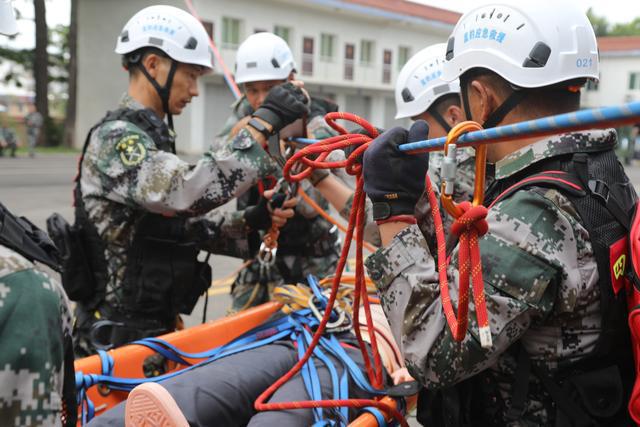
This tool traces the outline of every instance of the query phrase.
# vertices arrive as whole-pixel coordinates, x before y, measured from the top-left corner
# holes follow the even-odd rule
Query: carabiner
[[[475,147],[475,172],[474,195],[472,205],[477,206],[482,205],[484,200],[484,193],[486,166],[486,159],[487,147],[484,143]],[[454,151],[457,147],[455,142],[465,133],[484,129],[481,125],[472,121],[465,121],[457,125],[448,133],[444,148],[446,158],[450,157],[448,149],[452,145]],[[448,181],[443,181],[441,185],[441,202],[446,211],[454,218],[458,218],[464,213],[452,198],[453,189],[451,183],[451,179]]]
[[[257,259],[261,267],[270,267],[274,265],[276,260],[277,247],[270,247],[266,245],[264,241],[261,244],[257,257]]]
[[[334,304],[333,310],[338,316],[338,320],[331,322],[332,321],[327,322],[325,329],[329,332],[338,332],[337,329],[342,330],[343,325],[347,319],[346,313],[338,306]],[[323,313],[320,312],[320,310],[315,303],[315,296],[311,295],[308,302],[309,307],[311,311],[319,322],[323,317]],[[350,327],[350,321],[348,326]]]

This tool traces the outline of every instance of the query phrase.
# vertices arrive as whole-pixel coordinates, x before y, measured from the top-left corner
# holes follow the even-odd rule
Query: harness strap
[[[545,171],[526,178],[510,186],[496,197],[490,204],[488,209],[490,209],[498,202],[510,196],[522,188],[530,186],[540,186],[545,187],[558,188],[564,193],[580,197],[586,195],[586,193],[576,178],[566,172],[560,171]]]
[[[517,366],[514,383],[512,388],[513,392],[511,400],[511,405],[507,410],[505,414],[505,419],[509,421],[516,421],[520,419],[525,410],[526,400],[529,389],[529,382],[531,370],[531,361],[529,356],[521,344],[518,351]]]
[[[531,364],[531,369],[538,378],[540,379],[548,393],[556,404],[572,423],[572,427],[587,427],[595,425],[594,421],[590,418],[582,408],[578,406],[572,398],[552,380],[552,375],[546,368],[537,365]]]

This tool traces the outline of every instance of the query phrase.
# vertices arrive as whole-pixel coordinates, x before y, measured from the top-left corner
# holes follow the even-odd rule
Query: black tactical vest
[[[186,228],[187,218],[181,217],[167,217],[140,210],[136,213],[137,219],[134,226],[133,240],[127,251],[125,272],[122,287],[124,298],[124,313],[118,313],[115,317],[134,318],[156,318],[171,324],[178,313],[190,314],[198,298],[211,284],[211,270],[208,263],[196,260],[199,250],[196,242],[187,238]],[[175,153],[174,141],[167,126],[155,113],[147,109],[128,109],[124,108],[108,113],[104,119],[90,131],[84,146],[80,163],[81,165],[89,143],[91,134],[97,127],[109,121],[123,120],[132,123],[149,135],[159,150]],[[80,188],[81,170],[80,166],[75,188],[76,210],[76,219],[83,218],[88,222]],[[101,260],[101,269],[106,269],[104,265],[104,242],[97,242],[90,243],[91,258]],[[106,279],[91,293],[103,297]],[[95,227],[90,224],[95,232]]]
[[[496,199],[504,199],[523,187],[534,186],[557,189],[572,202],[589,234],[598,267],[602,317],[602,332],[592,353],[578,362],[563,366],[553,373],[534,365],[520,344],[516,343],[510,350],[518,362],[509,405],[502,400],[497,384],[489,369],[452,387],[436,391],[423,389],[419,396],[417,418],[422,424],[451,427],[486,426],[501,426],[508,422],[517,422],[524,411],[531,375],[539,379],[540,385],[551,399],[551,404],[546,409],[553,426],[623,426],[632,425],[627,409],[627,405],[635,376],[627,317],[626,297],[623,292],[614,293],[610,271],[610,247],[628,233],[630,210],[638,198],[616,157],[612,146],[602,151],[569,153],[538,162],[505,179],[495,181],[488,190],[485,202],[488,206]],[[581,190],[552,181],[527,184],[523,180],[550,171],[564,171]]]

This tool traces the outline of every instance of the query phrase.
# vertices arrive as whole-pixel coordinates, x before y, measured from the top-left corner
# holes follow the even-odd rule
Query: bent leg
[[[191,426],[209,426],[213,425],[234,426],[245,426],[255,411],[253,407],[255,399],[263,391],[291,368],[297,360],[295,351],[289,342],[278,342],[230,356],[186,372],[161,383],[170,392]],[[124,402],[104,414],[94,419],[88,426],[124,426]]]

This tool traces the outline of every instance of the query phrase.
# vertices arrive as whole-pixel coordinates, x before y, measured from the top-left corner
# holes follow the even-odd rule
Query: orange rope
[[[325,118],[328,124],[341,134],[327,139],[300,150],[291,157],[283,169],[283,175],[289,182],[299,181],[308,177],[314,168],[331,168],[344,167],[348,174],[356,175],[356,186],[353,204],[346,233],[345,241],[332,283],[330,296],[323,316],[305,353],[292,368],[259,396],[254,404],[257,411],[311,408],[325,408],[346,407],[359,408],[374,406],[395,419],[404,427],[408,427],[408,423],[400,412],[392,405],[385,401],[369,399],[361,399],[282,402],[267,402],[277,389],[292,378],[310,358],[317,344],[323,335],[337,297],[338,290],[354,234],[356,243],[356,267],[353,309],[353,319],[354,329],[362,354],[370,383],[375,388],[382,389],[382,364],[376,340],[375,329],[371,315],[363,265],[363,241],[365,194],[363,190],[362,166],[359,160],[360,156],[367,148],[372,139],[378,136],[378,131],[366,121],[353,114],[338,112],[326,114]],[[373,358],[373,364],[361,335],[359,320],[359,305],[361,301],[363,305]],[[331,151],[352,146],[358,146],[347,159],[339,162],[324,162]],[[342,127],[335,123],[336,119],[350,120],[361,126],[369,135],[350,134]],[[292,175],[292,169],[300,163],[307,167],[301,172]]]
[[[347,228],[336,220],[330,215],[320,206],[300,187],[299,188],[298,193],[304,201],[308,204],[320,215],[326,220],[330,223],[334,225],[345,234],[347,232]],[[376,252],[377,248],[368,242],[363,242],[364,247],[371,253]]]

